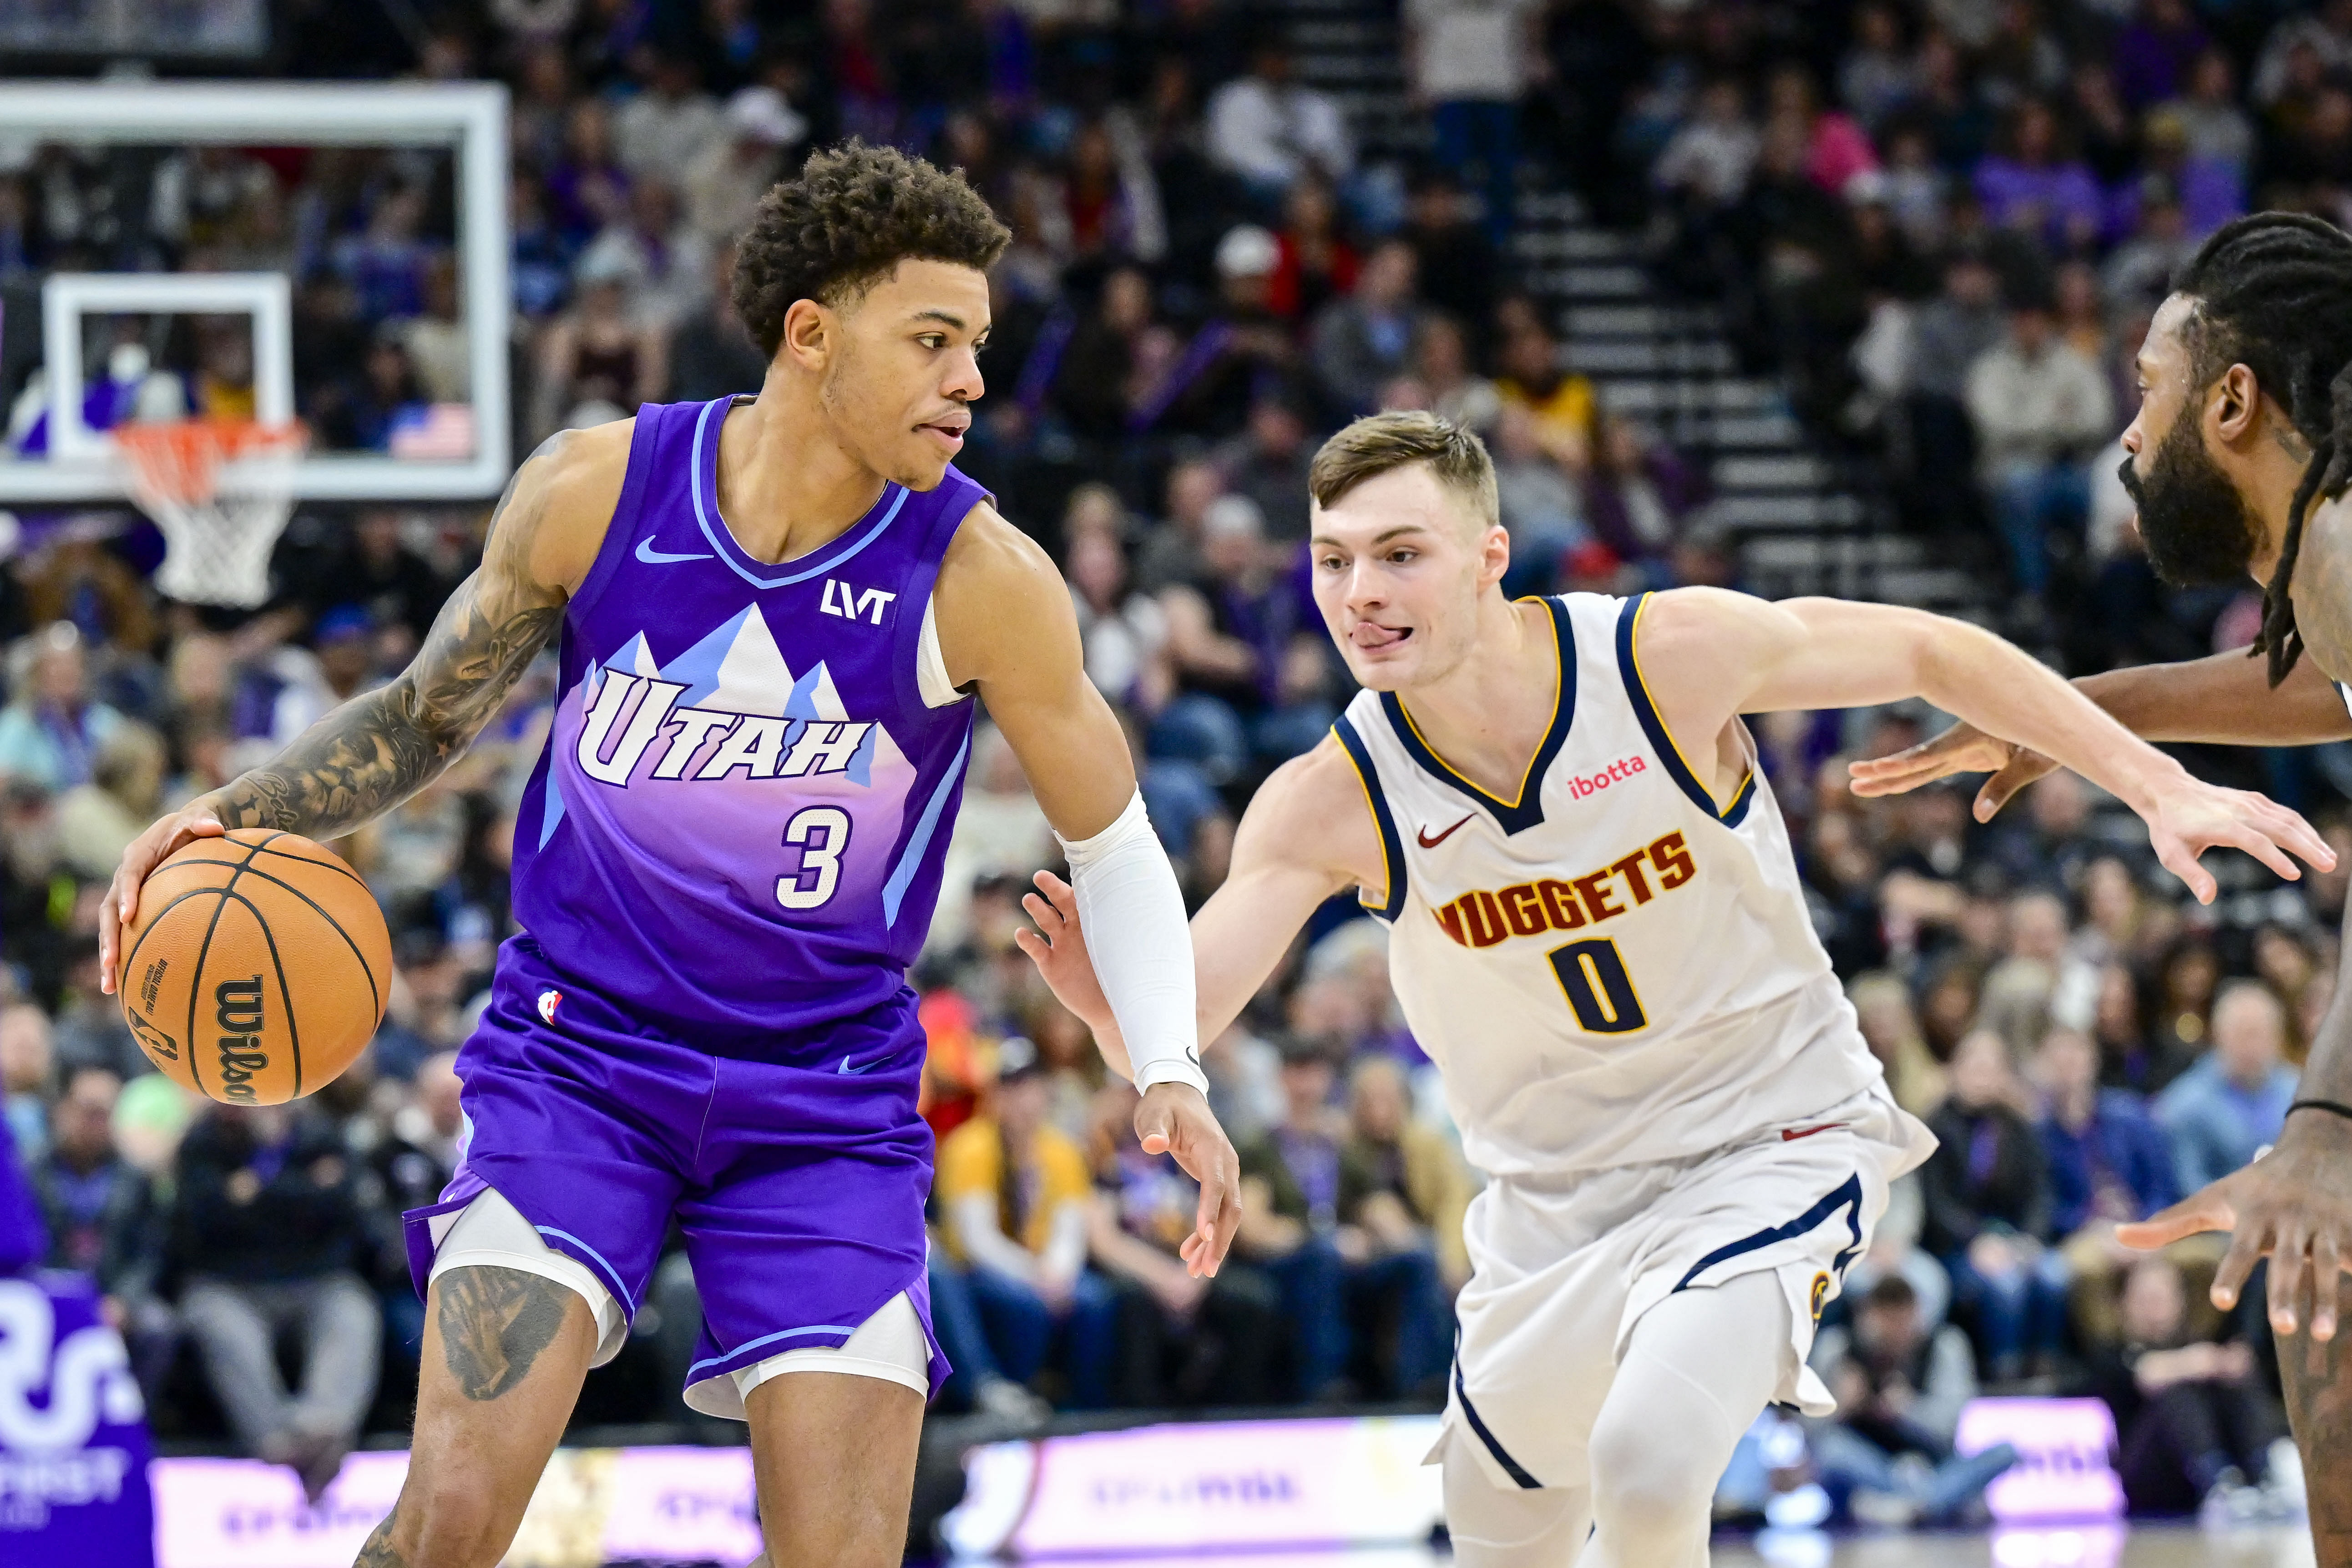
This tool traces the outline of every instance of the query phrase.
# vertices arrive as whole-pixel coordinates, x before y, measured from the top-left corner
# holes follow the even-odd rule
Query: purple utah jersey
[[[957,527],[984,492],[953,468],[929,492],[888,484],[869,513],[823,549],[777,565],[746,554],[717,509],[719,434],[732,398],[708,403],[643,407],[609,534],[564,616],[560,699],[546,751],[527,788],[519,818],[513,882],[517,917],[560,970],[723,1055],[758,1054],[758,1038],[858,1014],[897,995],[928,931],[968,752],[972,703],[927,708],[917,678],[919,644],[935,578]]]
[[[781,1352],[836,1346],[902,1291],[929,1331],[923,1205],[931,1173],[932,1136],[916,1110],[925,1045],[905,971],[926,937],[968,753],[972,702],[927,707],[919,673],[925,616],[944,552],[982,492],[953,469],[928,493],[888,484],[871,511],[825,547],[779,565],[747,556],[715,504],[719,435],[732,400],[640,409],[624,484],[601,551],[564,616],[560,702],[519,816],[513,899],[524,931],[500,952],[491,1004],[457,1059],[467,1123],[461,1161],[439,1203],[407,1215],[412,1268],[421,1293],[455,1216],[487,1188],[498,1191],[548,1244],[589,1269],[630,1318],[644,1299],[672,1219],[683,1233],[705,1319],[687,1398],[713,1415],[745,1415],[732,1375]],[[932,1390],[949,1371],[933,1339]]]

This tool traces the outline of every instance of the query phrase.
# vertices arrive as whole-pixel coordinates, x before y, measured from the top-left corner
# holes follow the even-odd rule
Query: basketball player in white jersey
[[[2158,857],[2203,900],[2214,888],[2197,854],[2231,845],[2294,877],[2283,847],[2323,866],[2333,858],[2306,823],[2263,797],[2201,784],[2021,652],[1974,626],[1904,608],[1808,599],[1778,605],[1712,589],[1507,602],[1498,588],[1509,559],[1489,459],[1476,437],[1428,414],[1365,418],[1331,438],[1312,465],[1314,591],[1361,691],[1321,746],[1275,773],[1240,824],[1229,879],[1192,921],[1202,1040],[1227,1028],[1318,904],[1349,887],[1391,928],[1391,977],[1413,1035],[1440,1068],[1468,1158],[1492,1177],[1465,1225],[1475,1275],[1459,1297],[1460,1343],[1439,1456],[1455,1557],[1470,1568],[1683,1568],[1706,1562],[1711,1494],[1738,1436],[1769,1402],[1833,1407],[1804,1363],[1819,1313],[1885,1205],[1889,1181],[1925,1159],[1933,1139],[1890,1099],[1810,921],[1783,823],[1739,714],[1876,704],[1915,696],[2066,761],[2146,817]],[[1022,946],[1114,1058],[1120,1047],[1064,885],[1044,875]]]

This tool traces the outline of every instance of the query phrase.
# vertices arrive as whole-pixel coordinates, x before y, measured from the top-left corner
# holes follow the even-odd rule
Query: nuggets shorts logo
[[[1818,1323],[1822,1316],[1832,1278],[1826,1270],[1815,1273],[1810,1289],[1810,1310],[1812,1320]]]

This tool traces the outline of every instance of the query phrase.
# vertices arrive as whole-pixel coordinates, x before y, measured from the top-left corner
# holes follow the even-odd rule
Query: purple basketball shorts
[[[552,1247],[588,1268],[632,1318],[649,1283],[672,1216],[680,1224],[705,1319],[689,1388],[791,1350],[838,1346],[901,1290],[915,1303],[929,1344],[933,1395],[950,1370],[930,1325],[923,1207],[932,1174],[933,1137],[915,1108],[925,1045],[911,990],[864,1013],[818,1026],[728,1044],[725,1056],[667,1033],[657,1012],[621,1003],[559,973],[527,936],[501,949],[489,1005],[457,1059],[467,1125],[459,1165],[438,1204],[404,1215],[413,1279],[425,1293],[435,1247],[432,1223],[494,1187]]]

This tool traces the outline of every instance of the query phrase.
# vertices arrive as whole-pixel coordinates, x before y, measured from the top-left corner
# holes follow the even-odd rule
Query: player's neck
[[[1539,604],[1515,604],[1490,588],[1478,600],[1478,626],[1468,655],[1443,677],[1399,694],[1423,740],[1453,768],[1491,792],[1507,798],[1517,788],[1556,712],[1561,675],[1557,637],[1549,611]]]
[[[815,395],[783,384],[772,374],[755,401],[732,408],[721,425],[716,467],[716,495],[720,513],[738,543],[756,560],[773,564],[805,555],[842,534],[875,506],[886,481],[842,446]]]
[[[2294,496],[2303,479],[2311,457],[2310,449],[2281,419],[2252,444],[2234,478],[2262,535],[2249,561],[2249,574],[2257,584],[2268,584],[2282,554]],[[2288,431],[2288,438],[2280,438],[2280,430]]]

